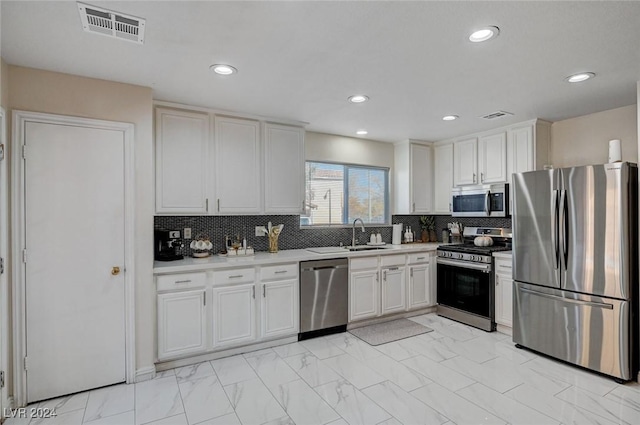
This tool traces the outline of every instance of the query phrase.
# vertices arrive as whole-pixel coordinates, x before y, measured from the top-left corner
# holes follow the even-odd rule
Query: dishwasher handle
[[[318,270],[335,269],[347,269],[349,265],[327,265],[329,266],[313,267],[301,268],[301,271],[314,271]]]

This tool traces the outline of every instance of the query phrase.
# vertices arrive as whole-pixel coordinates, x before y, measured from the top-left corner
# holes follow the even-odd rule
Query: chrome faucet
[[[360,218],[356,218],[353,223],[352,234],[352,247],[355,247],[356,245],[355,233],[356,225],[357,221],[360,221],[361,225],[361,229],[364,234],[365,230],[365,229],[363,220]]]

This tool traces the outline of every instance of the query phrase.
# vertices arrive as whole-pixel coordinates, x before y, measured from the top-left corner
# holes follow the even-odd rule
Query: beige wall
[[[153,244],[153,133],[152,92],[150,88],[21,67],[9,66],[9,106],[11,110],[22,110],[83,117],[132,123],[135,125],[135,194],[136,200],[135,247],[136,347],[136,369],[153,366],[154,361],[155,305],[155,291],[153,283],[153,256],[151,248]]]
[[[393,144],[374,141],[373,140],[340,136],[322,133],[306,132],[305,139],[305,156],[307,160],[337,162],[385,167],[392,169],[394,164],[394,148]]]
[[[562,167],[604,163],[608,162],[608,141],[614,139],[621,139],[623,161],[638,162],[638,119],[637,104],[623,107],[552,123],[551,131],[551,161],[554,167]]]

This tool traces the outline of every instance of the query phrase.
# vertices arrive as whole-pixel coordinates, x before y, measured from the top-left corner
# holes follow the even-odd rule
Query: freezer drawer
[[[632,379],[631,334],[629,327],[630,303],[626,301],[590,296],[519,282],[515,282],[513,314],[513,341],[523,346],[574,364],[625,380]]]

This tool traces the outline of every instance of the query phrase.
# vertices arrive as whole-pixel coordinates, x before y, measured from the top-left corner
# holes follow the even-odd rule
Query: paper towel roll
[[[392,244],[395,245],[401,245],[402,241],[402,231],[403,225],[404,224],[401,223],[397,224],[393,224],[392,239]]]
[[[611,163],[616,162],[620,162],[622,161],[621,156],[621,142],[619,139],[609,140],[609,155],[608,162]]]

